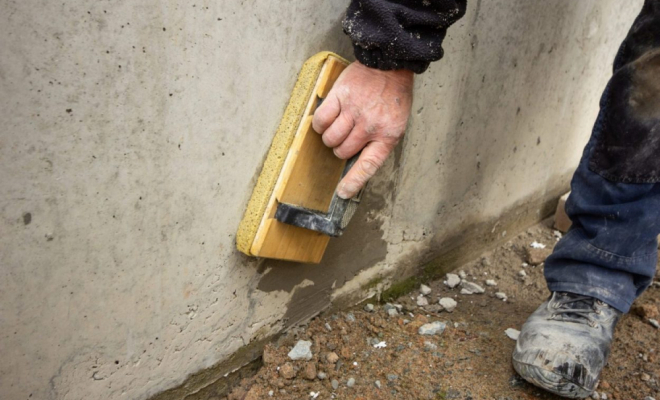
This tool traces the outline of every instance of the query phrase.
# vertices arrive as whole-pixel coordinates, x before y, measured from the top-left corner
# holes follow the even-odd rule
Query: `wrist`
[[[382,77],[383,79],[397,83],[403,86],[408,86],[412,87],[414,81],[414,77],[415,73],[408,69],[403,69],[383,70],[375,68],[370,67],[365,65],[358,60],[357,59],[354,63],[358,65],[360,69],[367,71],[371,74]]]

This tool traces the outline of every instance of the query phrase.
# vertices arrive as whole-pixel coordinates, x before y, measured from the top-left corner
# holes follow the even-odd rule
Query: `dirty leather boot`
[[[606,364],[612,340],[614,328],[623,313],[594,298],[565,292],[554,292],[549,299],[545,302],[531,315],[523,326],[513,354],[513,367],[527,381],[545,390],[567,398],[584,398],[590,395],[596,387],[602,370]]]

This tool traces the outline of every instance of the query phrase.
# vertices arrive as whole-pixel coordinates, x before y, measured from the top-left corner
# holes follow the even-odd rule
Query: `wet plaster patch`
[[[385,259],[387,252],[387,243],[383,238],[383,222],[378,218],[372,218],[387,205],[384,198],[368,191],[351,223],[351,227],[342,237],[331,240],[321,263],[316,265],[270,260],[265,261],[260,268],[265,272],[256,289],[266,292],[279,291],[291,292],[297,288],[289,301],[284,318],[285,327],[292,326],[311,317],[329,306],[333,290],[341,287],[356,276],[359,272],[372,266]],[[302,287],[298,285],[308,280],[315,284]]]

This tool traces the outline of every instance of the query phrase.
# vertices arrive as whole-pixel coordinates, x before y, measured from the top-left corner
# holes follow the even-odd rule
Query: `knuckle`
[[[378,170],[382,165],[382,161],[375,157],[368,157],[361,161],[360,168],[365,174],[367,178],[373,176]]]

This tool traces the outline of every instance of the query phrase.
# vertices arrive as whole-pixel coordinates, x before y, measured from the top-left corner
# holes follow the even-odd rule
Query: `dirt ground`
[[[417,306],[418,291],[404,296],[392,303],[400,306],[395,316],[385,311],[392,306],[373,302],[374,311],[365,310],[364,305],[332,315],[323,315],[313,320],[306,326],[292,330],[264,350],[263,365],[254,377],[243,380],[229,395],[228,400],[279,399],[486,399],[503,400],[526,399],[560,399],[523,382],[512,369],[510,358],[515,342],[504,334],[507,328],[520,329],[527,317],[548,295],[543,276],[543,265],[528,265],[530,243],[537,242],[546,245],[547,252],[555,245],[559,235],[545,222],[529,229],[505,244],[457,270],[467,273],[466,281],[475,282],[486,290],[483,294],[460,294],[461,286],[451,289],[441,281],[430,282],[431,293],[425,296],[430,306]],[[610,359],[594,398],[626,400],[640,400],[660,396],[658,355],[660,332],[643,317],[656,318],[660,299],[660,288],[654,284],[636,303],[637,308],[619,322]],[[312,360],[292,360],[286,355],[299,340],[311,341]],[[442,334],[428,336],[417,333],[421,325],[437,321],[445,322],[447,327]],[[442,311],[437,300],[446,297],[454,298],[458,304],[453,312]],[[496,297],[496,292],[506,293],[506,302]],[[485,280],[494,280],[497,286],[488,286]]]

